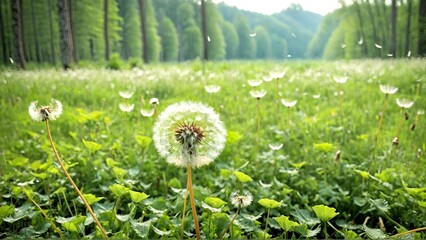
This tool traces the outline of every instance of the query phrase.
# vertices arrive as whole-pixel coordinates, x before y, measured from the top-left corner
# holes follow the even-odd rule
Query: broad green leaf
[[[4,205],[0,207],[0,219],[11,215],[14,211],[14,208],[12,206],[6,205]]]
[[[304,237],[310,238],[316,236],[321,230],[320,226],[319,225],[316,229],[310,230],[306,224],[304,222],[304,224],[297,226],[296,225],[293,229]]]
[[[417,204],[422,207],[426,208],[426,201],[418,201]]]
[[[127,171],[126,170],[119,167],[113,167],[112,169],[116,178],[118,179],[122,179],[127,173]]]
[[[208,210],[214,213],[219,212],[221,212],[221,208],[215,208],[209,205],[204,202],[201,202],[203,208]]]
[[[142,192],[139,192],[130,190],[129,192],[132,200],[133,202],[138,203],[142,201],[143,200],[147,199],[150,196]]]
[[[280,202],[278,202],[274,200],[266,198],[263,198],[258,201],[259,204],[266,208],[275,208],[279,207],[282,203],[282,201]]]
[[[316,215],[321,221],[326,222],[330,220],[339,214],[336,210],[337,209],[333,208],[323,205],[316,205],[312,207]]]
[[[98,111],[94,111],[92,112],[91,112],[88,114],[86,116],[88,120],[97,121],[102,117],[103,114],[104,116],[104,112]]]
[[[38,178],[42,180],[43,180],[47,178],[47,174],[45,172],[41,173],[38,173],[30,172],[30,174],[37,178]]]
[[[240,182],[244,183],[247,182],[251,182],[253,179],[251,177],[246,174],[242,172],[236,171],[234,171],[234,174]]]
[[[170,231],[164,231],[159,229],[154,226],[151,226],[152,230],[157,234],[161,236],[165,236],[170,235],[172,231],[168,230]]]
[[[27,165],[29,159],[24,157],[17,157],[12,160],[8,161],[9,164],[13,167],[22,167]]]
[[[102,145],[92,141],[87,141],[83,139],[82,138],[83,143],[88,150],[93,153],[94,152],[98,151],[102,146]]]
[[[14,209],[14,213],[13,214],[3,218],[4,221],[9,223],[13,223],[27,216],[30,212],[29,209],[33,206],[29,203],[25,203],[25,204],[21,206]],[[21,189],[20,187],[19,189]]]
[[[336,147],[333,144],[329,143],[317,143],[319,144],[314,144],[314,148],[323,152],[330,152],[335,151]]]
[[[367,180],[370,176],[369,172],[365,171],[362,171],[354,169],[355,172],[359,174],[360,174],[361,177],[366,180],[366,178]]]
[[[307,162],[301,162],[299,163],[291,163],[292,166],[298,169],[302,168],[306,163]]]
[[[152,223],[153,219],[151,219],[145,222],[141,222],[143,223],[137,222],[132,220],[130,221],[132,229],[139,237],[143,239],[147,238],[148,233]]]
[[[294,227],[299,226],[299,224],[297,222],[289,220],[289,217],[285,216],[280,216],[278,217],[274,217],[274,218],[278,223],[284,231],[289,232]]]
[[[85,216],[77,215],[79,216],[69,217],[71,218],[56,217],[56,221],[61,224],[67,230],[73,232],[79,232],[79,227],[80,223],[82,226],[86,218]]]
[[[151,138],[146,136],[136,135],[135,138],[136,142],[138,143],[141,148],[146,148],[151,144],[152,140]]]
[[[368,198],[368,199],[372,205],[376,207],[378,209],[386,213],[390,208],[388,202],[384,199],[374,199],[374,200],[370,198]]]
[[[125,194],[129,191],[129,188],[126,187],[119,184],[114,184],[109,187],[109,188],[113,193],[115,196],[120,197]]]
[[[212,207],[217,208],[219,208],[225,205],[227,203],[225,202],[219,198],[213,197],[208,197],[203,201]]]
[[[93,205],[92,204],[97,202],[103,199],[105,197],[96,197],[95,195],[91,194],[83,194],[84,199],[85,198],[89,205]]]
[[[220,175],[225,178],[229,177],[232,173],[230,170],[226,169],[220,169]]]
[[[122,215],[116,214],[116,218],[120,221],[123,222],[127,222],[130,218],[130,214],[124,215]]]
[[[370,228],[365,225],[363,225],[363,228],[366,234],[372,239],[384,239],[389,237],[381,230],[379,229],[374,229]]]
[[[242,136],[239,132],[233,131],[228,131],[227,136],[227,143],[232,144],[233,144],[239,141],[242,137]]]
[[[178,189],[181,189],[182,187],[181,183],[177,178],[173,178],[168,182],[168,186],[171,187]]]
[[[106,161],[107,166],[111,168],[116,166],[120,165],[120,163],[116,161],[111,158],[107,158]]]
[[[350,230],[346,232],[345,235],[345,239],[362,239],[358,234],[351,230]]]

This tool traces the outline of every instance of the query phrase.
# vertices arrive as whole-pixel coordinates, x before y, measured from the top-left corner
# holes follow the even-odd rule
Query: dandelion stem
[[[265,228],[264,233],[265,231],[264,239],[266,239],[266,236],[268,228],[268,221],[270,212],[270,208],[268,208],[267,216],[265,226]]]
[[[84,197],[72,179],[65,167],[60,159],[54,144],[51,134],[48,122],[48,119],[45,120],[46,125],[46,129],[48,134],[49,140],[53,150],[56,158],[61,167],[65,174],[68,179],[85,205],[87,209],[90,213],[97,225],[101,231],[103,237],[108,238],[108,236],[106,232],[102,226]]]
[[[238,207],[237,211],[234,216],[230,223],[229,223],[227,227],[221,235],[220,239],[223,239],[224,236],[232,224],[233,222],[236,218],[239,213],[240,209],[241,209],[241,205],[238,205]]]
[[[184,235],[184,226],[185,220],[186,208],[188,192],[189,185],[189,181],[187,181],[187,183],[184,199],[184,206],[182,216],[182,220],[181,224],[182,228],[181,235],[181,239],[183,239]]]
[[[399,137],[401,129],[402,123],[404,116],[403,108],[401,108],[401,115],[399,123],[397,135],[396,137],[399,139]]]
[[[381,127],[383,122],[385,111],[387,106],[387,102],[388,94],[387,95],[386,93],[385,98],[382,110],[380,119],[379,123],[378,128],[375,139],[374,146],[376,146],[381,132]]]
[[[257,143],[259,146],[260,142],[260,99],[256,99],[258,100],[258,130]]]
[[[290,116],[290,107],[287,107],[288,111],[287,115],[288,113],[288,125],[290,128],[291,123]]]
[[[200,232],[197,215],[195,205],[194,195],[192,185],[192,184],[191,165],[189,163],[187,168],[188,178],[188,187],[190,198],[191,205],[194,222],[196,233],[197,240],[200,240],[201,238]]]
[[[341,83],[339,83],[338,96],[339,94],[339,106],[341,114],[341,123],[343,127],[343,125],[344,117],[342,105],[341,87]]]

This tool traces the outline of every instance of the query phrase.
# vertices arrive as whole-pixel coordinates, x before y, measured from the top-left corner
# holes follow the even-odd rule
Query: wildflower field
[[[97,68],[78,69],[66,71],[51,68],[23,71],[1,68],[0,73],[0,147],[0,238],[101,238],[106,236],[122,239],[131,238],[204,238],[208,239],[327,238],[426,238],[426,117],[424,113],[426,106],[426,59],[376,60],[288,62],[227,62],[207,63],[204,67],[198,62],[183,64],[145,65],[138,69],[115,71]],[[91,209],[86,206],[70,182],[71,177]],[[65,174],[59,162],[68,170],[69,178]],[[59,158],[54,153],[53,142]]]

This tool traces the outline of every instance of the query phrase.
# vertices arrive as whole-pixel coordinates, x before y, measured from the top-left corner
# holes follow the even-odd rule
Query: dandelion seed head
[[[52,99],[49,105],[45,106],[37,107],[37,105],[38,101],[32,101],[30,105],[28,110],[31,118],[36,121],[55,120],[61,115],[63,110],[62,107],[62,103],[56,99]]]
[[[281,99],[281,103],[286,107],[293,107],[297,104],[297,100],[293,100]]]
[[[134,93],[135,92],[127,91],[119,91],[119,95],[123,98],[128,99],[130,99]]]
[[[189,102],[180,102],[168,106],[159,116],[154,126],[154,134],[153,139],[158,152],[161,156],[165,158],[168,163],[181,167],[185,167],[189,164],[192,167],[200,167],[208,164],[218,157],[223,150],[226,139],[226,131],[222,121],[219,119],[219,115],[211,108],[201,103]]]
[[[235,207],[245,207],[249,206],[252,202],[253,201],[253,197],[251,193],[247,191],[243,191],[243,194],[240,195],[239,191],[232,192],[230,196],[231,202]]]
[[[124,103],[120,103],[119,106],[120,110],[124,112],[130,112],[134,109],[135,105],[133,104]]]
[[[266,82],[269,82],[273,80],[273,77],[269,75],[267,76],[263,76],[263,80]]]
[[[408,109],[412,107],[414,103],[414,101],[411,101],[407,99],[403,99],[405,98],[401,99],[397,98],[396,101],[397,105],[402,108]]]
[[[221,87],[217,85],[206,85],[205,87],[205,91],[208,93],[213,94],[211,93],[216,93],[220,91]]]
[[[283,144],[281,143],[271,143],[270,145],[269,143],[269,147],[274,151],[277,151],[281,149],[283,146]]]
[[[284,77],[286,73],[286,71],[272,71],[271,73],[270,71],[270,76],[274,79],[279,79]]]
[[[151,98],[149,102],[151,105],[158,105],[160,102],[158,98]]]
[[[382,93],[391,95],[396,93],[398,90],[398,88],[396,87],[391,86],[387,85],[380,85],[380,89]]]
[[[321,95],[319,94],[314,94],[312,97],[315,99],[319,99]]]
[[[263,89],[261,90],[254,90],[250,91],[250,95],[255,98],[257,99],[261,99],[262,98],[266,95],[267,91]]]
[[[154,115],[155,111],[155,109],[153,108],[151,109],[141,109],[140,112],[142,116],[147,117],[152,117]]]
[[[347,76],[343,77],[333,77],[333,80],[338,83],[341,83],[342,84],[347,82],[348,78]]]
[[[263,82],[262,80],[248,80],[248,84],[252,87],[256,87],[261,85]]]

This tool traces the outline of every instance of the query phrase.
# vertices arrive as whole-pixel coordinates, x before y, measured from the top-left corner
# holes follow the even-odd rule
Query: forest
[[[423,56],[426,52],[425,48],[426,5],[424,0],[365,0],[341,1],[341,8],[324,16],[303,10],[300,5],[294,5],[271,16],[240,10],[222,3],[216,4],[210,1],[178,0],[39,0],[2,0],[0,4],[0,52],[1,56],[0,63],[6,65],[14,63],[19,67],[24,68],[26,63],[62,65],[66,68],[73,65],[83,65],[88,62],[102,62],[113,68],[119,68],[121,60],[129,62],[131,66],[143,63],[170,62],[185,61],[197,59],[219,60],[240,59],[343,59],[370,58],[394,58]]]

